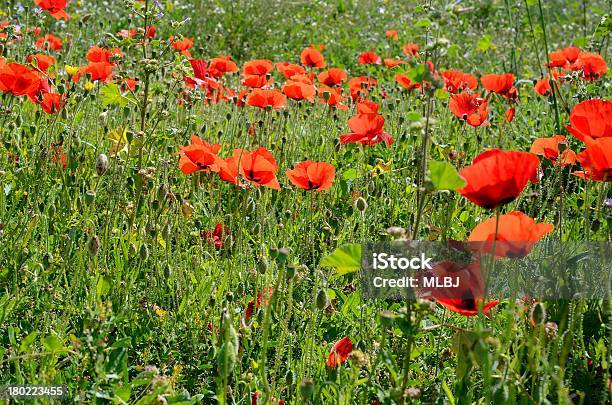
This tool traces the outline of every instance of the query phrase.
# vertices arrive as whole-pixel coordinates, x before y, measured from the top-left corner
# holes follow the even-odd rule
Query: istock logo
[[[373,269],[382,270],[390,269],[395,270],[405,270],[409,269],[416,270],[433,270],[430,264],[431,258],[427,258],[424,253],[420,253],[420,257],[415,257],[409,258],[386,253],[373,253]]]

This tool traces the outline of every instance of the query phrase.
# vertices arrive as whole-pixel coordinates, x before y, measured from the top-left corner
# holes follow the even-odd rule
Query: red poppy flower
[[[99,80],[103,82],[108,82],[112,80],[112,75],[115,65],[110,63],[104,62],[90,62],[88,65],[79,69],[79,74],[81,75],[90,74],[90,80],[95,81]]]
[[[496,217],[494,217],[482,222],[475,227],[468,238],[469,242],[488,242],[475,244],[475,246],[480,252],[493,253],[493,244],[495,244],[495,255],[501,257],[524,257],[531,251],[536,242],[554,229],[553,224],[543,223],[537,223],[531,218],[525,214],[519,211],[512,211],[507,214],[499,215],[499,223]],[[497,238],[494,237],[497,229]]]
[[[191,174],[198,171],[209,172],[216,172],[220,171],[221,159],[217,156],[221,146],[220,144],[210,144],[202,140],[196,135],[192,135],[191,140],[191,145],[187,146],[180,146],[180,150],[179,169],[185,174]]]
[[[464,168],[458,173],[466,180],[467,186],[457,191],[471,201],[482,208],[491,209],[511,202],[518,197],[537,168],[539,163],[537,156],[531,153],[516,151],[505,151],[497,149],[492,149],[477,156],[471,165]]]
[[[397,66],[401,64],[405,64],[407,62],[406,61],[399,59],[389,58],[385,58],[383,62],[387,68],[392,68]]]
[[[606,74],[607,70],[607,65],[605,61],[599,54],[587,52],[581,52],[578,57],[576,61],[576,67],[583,72],[583,76],[585,80],[591,81],[598,80]]]
[[[227,73],[233,73],[238,72],[238,68],[236,64],[232,61],[231,61],[229,56],[221,56],[223,57],[214,58],[212,59],[208,68],[212,76],[218,78],[222,76]]]
[[[516,111],[515,107],[509,107],[504,114],[505,120],[508,122],[512,122],[515,116]]]
[[[239,169],[242,177],[256,186],[262,186],[279,190],[280,186],[276,177],[276,172],[278,168],[276,161],[272,154],[264,148],[260,147],[252,152],[243,151],[239,157],[239,161],[240,165]]]
[[[386,29],[385,34],[387,37],[396,41],[398,40],[398,34],[396,30],[387,30]]]
[[[331,186],[333,182],[335,174],[335,169],[333,165],[325,162],[304,161],[297,164],[293,170],[287,170],[286,175],[290,182],[296,186],[305,190],[316,190],[321,191],[328,190]]]
[[[561,67],[565,69],[572,70],[577,70],[575,63],[581,51],[580,48],[574,47],[569,47],[564,49],[553,52],[549,54],[549,67]]]
[[[86,59],[90,62],[102,62],[111,63],[114,58],[123,56],[123,54],[119,48],[109,49],[103,48],[96,46],[92,46],[88,51],[86,55]]]
[[[193,39],[192,39],[185,37],[179,40],[180,39],[176,39],[173,37],[170,38],[172,48],[178,51],[183,55],[187,57],[191,56],[189,49],[193,46],[194,42]]]
[[[531,146],[530,153],[532,153],[543,156],[553,163],[557,163],[561,166],[572,165],[576,163],[576,155],[574,151],[567,149],[562,152],[559,149],[559,144],[566,144],[566,138],[561,135],[557,135],[547,138],[538,138],[534,140]],[[559,155],[561,155],[561,159],[557,162]]]
[[[27,61],[43,72],[47,71],[49,67],[53,66],[56,62],[55,58],[49,55],[41,54],[34,54],[28,56]]]
[[[328,86],[332,87],[342,83],[347,80],[347,72],[343,69],[335,68],[331,68],[318,74],[317,78],[319,82]]]
[[[372,101],[363,101],[357,103],[357,110],[358,114],[377,114],[380,106],[379,104]]]
[[[246,76],[247,75],[257,75],[261,76],[271,72],[274,68],[273,63],[269,60],[253,60],[246,62],[243,66],[242,74]]]
[[[403,51],[405,55],[410,56],[418,56],[419,53],[418,50],[419,49],[417,44],[412,43],[408,43],[403,46]]]
[[[287,62],[281,62],[276,64],[277,69],[285,78],[289,79],[295,75],[301,75],[305,73],[305,69],[300,65],[294,64]]]
[[[548,78],[542,78],[544,79],[537,80],[535,84],[534,85],[534,90],[539,94],[543,96],[545,96],[551,93],[551,88],[550,83]]]
[[[63,46],[62,40],[52,34],[48,34],[38,38],[36,42],[36,46],[38,49],[51,50],[61,50]]]
[[[584,142],[588,138],[593,138],[612,137],[612,101],[597,99],[590,99],[582,102],[576,105],[572,110],[569,117],[570,125],[566,126],[567,130],[578,139]]]
[[[413,83],[410,78],[409,78],[404,74],[399,74],[395,76],[394,80],[398,83],[404,88],[410,90],[418,89],[422,86],[421,85],[420,83]]]
[[[312,47],[307,48],[302,51],[300,56],[301,58],[301,64],[304,66],[318,68],[324,68],[326,65],[324,58],[320,51],[311,46]]]
[[[231,236],[230,229],[226,226],[224,224],[218,223],[215,227],[213,231],[201,231],[201,238],[206,242],[214,246],[216,250],[222,249],[225,245],[226,241],[231,240]]]
[[[286,97],[280,91],[276,90],[266,90],[256,89],[247,95],[246,100],[246,105],[262,108],[270,107],[276,109],[284,108],[286,105]]]
[[[585,142],[587,146],[586,150],[577,155],[577,159],[585,170],[572,173],[578,177],[596,181],[612,182],[612,137],[594,139],[586,137]]]
[[[288,97],[295,100],[303,100],[314,101],[314,97],[316,93],[315,87],[311,84],[306,83],[294,80],[289,80],[282,86],[282,92]]]
[[[272,297],[274,290],[272,287],[263,290],[257,293],[256,300],[250,300],[247,305],[245,313],[245,319],[248,321],[252,317],[254,310],[259,309],[262,304],[267,306],[271,297]]]
[[[515,99],[517,96],[517,90],[514,86],[515,76],[510,73],[505,74],[488,74],[481,77],[481,82],[484,88],[489,91],[494,92],[504,97],[511,99]]]
[[[336,367],[348,359],[349,356],[353,350],[353,345],[351,340],[348,336],[341,339],[335,343],[331,350],[327,359],[326,364],[329,367]]]
[[[497,299],[484,303],[484,281],[479,262],[473,262],[467,265],[460,264],[450,261],[444,261],[434,265],[432,270],[427,273],[427,276],[458,278],[458,287],[452,287],[428,288],[421,287],[417,290],[417,294],[422,298],[427,299],[433,299],[448,309],[456,313],[466,316],[474,316],[478,314],[480,306],[482,306],[482,311],[487,317],[490,316],[490,309],[500,303]]]
[[[358,101],[364,99],[372,88],[377,85],[377,80],[373,78],[366,76],[358,76],[360,77],[351,78],[348,83],[351,96],[354,100]]]
[[[318,88],[318,94],[320,98],[319,102],[325,103],[331,106],[334,106],[340,109],[344,110],[348,110],[348,107],[342,103],[343,99],[345,98],[342,93],[342,88],[334,88],[323,85]]]
[[[460,119],[465,121],[470,125],[475,127],[482,126],[489,126],[487,119],[489,112],[487,109],[488,102],[484,99],[480,98],[478,93],[474,94],[468,93],[452,94],[449,104],[449,108],[452,113]]]
[[[67,20],[71,17],[64,11],[67,5],[67,0],[35,0],[36,5],[44,10],[48,11],[53,18],[58,19],[62,19]]]
[[[385,120],[383,116],[376,114],[367,113],[365,114],[359,113],[348,120],[348,125],[352,132],[340,136],[340,140],[342,144],[353,143],[360,143],[364,145],[373,145],[382,141],[384,141],[388,147],[393,143],[393,138],[383,130]]]
[[[310,73],[308,74],[299,74],[292,76],[292,78],[288,81],[293,81],[311,85],[314,85],[314,73]]]
[[[130,91],[134,91],[138,83],[139,83],[138,79],[134,78],[126,78],[122,80],[121,85],[121,91],[125,92]]]
[[[35,97],[41,86],[41,79],[35,72],[30,70],[27,66],[15,63],[11,63],[7,64],[0,64],[0,91],[7,93],[11,93],[16,96],[23,96],[25,95],[31,98]]]
[[[251,152],[241,149],[235,149],[232,156],[221,163],[219,174],[222,180],[238,184],[238,173],[247,181],[257,187],[262,186],[279,190],[280,186],[276,177],[276,172],[278,168],[276,161],[270,152],[261,147]]]
[[[372,64],[382,65],[382,61],[379,55],[373,52],[363,52],[358,58],[358,62],[363,65]]]
[[[48,114],[54,114],[58,113],[65,104],[65,100],[64,96],[58,93],[54,93],[44,92],[42,95],[42,101],[39,103],[42,107],[44,112]]]
[[[456,70],[448,70],[441,73],[441,74],[444,81],[446,90],[450,93],[456,94],[461,92],[467,89],[474,90],[478,86],[478,82],[475,76]]]
[[[274,81],[273,78],[267,79],[267,75],[248,75],[242,77],[241,81],[241,85],[255,89],[270,88]]]

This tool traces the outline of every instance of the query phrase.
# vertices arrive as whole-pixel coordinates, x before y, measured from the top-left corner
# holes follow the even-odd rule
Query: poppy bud
[[[181,211],[184,217],[188,219],[192,216],[194,209],[193,205],[187,200],[183,200],[181,204]]]
[[[91,255],[92,256],[96,256],[99,252],[101,246],[101,242],[98,236],[96,235],[95,235],[90,238],[88,245],[88,249]]]
[[[536,327],[536,325],[544,323],[546,319],[547,315],[545,307],[543,303],[540,302],[532,306],[530,313],[530,319],[532,326]]]
[[[366,201],[363,197],[359,197],[355,202],[354,205],[355,209],[361,213],[363,215],[366,210],[368,206],[367,202]]]
[[[130,242],[129,249],[129,256],[131,257],[136,255],[138,251],[135,244],[132,242]]]
[[[364,367],[368,365],[368,359],[366,355],[362,351],[358,350],[354,350],[350,353],[349,357],[349,361],[353,364],[359,367]]]
[[[314,384],[311,380],[303,379],[300,385],[300,394],[303,400],[307,401],[308,400],[313,396],[314,392]]]
[[[267,260],[264,259],[266,258],[260,258],[260,259],[257,264],[258,271],[262,274],[265,274],[267,271],[269,266]]]
[[[226,294],[226,301],[229,302],[233,302],[234,298],[234,296],[232,292],[230,291],[229,290]]]
[[[558,325],[554,322],[547,322],[545,325],[545,330],[549,338],[552,339],[556,337],[558,330]]]
[[[144,261],[148,259],[149,255],[149,249],[147,244],[145,243],[143,243],[140,248],[139,251],[140,258]]]
[[[322,310],[326,308],[328,304],[328,298],[325,290],[324,289],[320,289],[317,294],[316,299],[316,305],[319,310]]]
[[[286,386],[291,387],[294,383],[294,373],[291,371],[293,370],[288,370],[285,376],[285,382]]]
[[[95,165],[95,169],[98,176],[102,176],[108,169],[109,165],[109,161],[107,155],[103,154],[100,154],[96,159]]]

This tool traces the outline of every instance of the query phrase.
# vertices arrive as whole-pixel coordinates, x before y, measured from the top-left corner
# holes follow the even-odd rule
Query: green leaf
[[[64,347],[62,342],[57,336],[52,334],[45,337],[42,341],[43,346],[49,351],[53,353],[58,352],[64,350]]]
[[[100,100],[104,106],[113,105],[118,105],[124,107],[127,105],[128,101],[121,93],[118,85],[114,83],[110,83],[101,87],[100,92]]]
[[[110,277],[106,276],[100,276],[96,285],[96,290],[98,297],[100,297],[108,294],[110,290],[110,284],[111,280]]]
[[[466,183],[464,179],[460,176],[454,166],[447,162],[442,162],[430,161],[429,164],[430,179],[436,190],[456,190],[465,187]]]
[[[419,20],[415,25],[416,28],[420,28],[424,27],[427,28],[431,27],[432,24],[430,20],[426,18],[423,18]]]
[[[415,122],[419,122],[422,118],[421,114],[417,113],[419,112],[411,111],[406,114],[406,118],[410,121]]]
[[[354,168],[351,168],[343,172],[343,178],[348,181],[356,179],[358,177],[357,172]]]
[[[428,72],[428,70],[426,70],[425,64],[420,64],[410,69],[406,74],[406,75],[412,82],[416,83],[420,83],[424,81]]]
[[[491,48],[491,39],[489,34],[486,34],[478,40],[476,48],[477,51],[481,52],[485,52],[489,49]]]
[[[436,89],[434,93],[434,97],[439,100],[446,100],[450,98],[450,94],[445,90],[440,88],[438,89]]]
[[[25,337],[22,341],[20,345],[19,351],[23,353],[27,351],[29,347],[33,344],[36,339],[38,335],[38,332],[34,331],[33,331]]]
[[[338,248],[330,255],[324,258],[323,259],[320,264],[322,266],[335,268],[337,276],[351,273],[359,270],[361,266],[361,245],[357,244],[347,244]]]
[[[123,401],[125,402],[129,402],[129,400],[131,393],[131,387],[128,385],[124,385],[116,388],[113,393]]]

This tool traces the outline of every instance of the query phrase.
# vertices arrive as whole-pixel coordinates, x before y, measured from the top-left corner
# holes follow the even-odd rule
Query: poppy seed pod
[[[98,236],[94,234],[90,239],[88,243],[88,249],[91,255],[92,256],[96,256],[99,252],[101,246],[101,242]]]
[[[96,173],[100,176],[101,176],[107,171],[109,166],[109,162],[108,158],[106,154],[101,154],[96,158],[95,167]]]
[[[292,264],[292,265],[287,266],[286,273],[286,278],[288,281],[292,280],[295,276],[296,272],[296,268],[297,266]]]
[[[307,400],[311,398],[313,396],[314,392],[314,384],[311,380],[303,379],[300,385],[300,394],[303,400]]]
[[[359,197],[355,202],[354,205],[355,209],[361,213],[363,215],[366,210],[368,206],[367,202],[366,201],[363,197]]]
[[[85,202],[88,204],[90,204],[94,202],[96,195],[95,191],[91,190],[87,190],[85,194]]]

